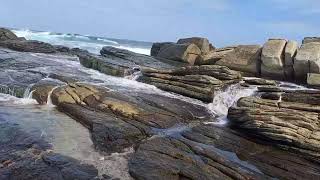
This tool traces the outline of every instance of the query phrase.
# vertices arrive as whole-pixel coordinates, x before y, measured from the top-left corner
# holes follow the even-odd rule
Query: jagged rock
[[[300,49],[299,48],[296,56],[294,60],[294,64],[295,78],[300,81],[306,82],[308,73],[320,73],[319,62],[320,64],[320,43],[314,42],[309,42],[311,43],[306,43],[302,45]]]
[[[16,40],[19,39],[14,33],[9,30],[4,28],[0,28],[0,41],[12,40]]]
[[[312,87],[320,87],[320,74],[312,73],[308,73],[307,78],[307,84]]]
[[[81,123],[88,127],[92,134],[93,140],[96,146],[100,149],[109,152],[121,152],[126,148],[136,144],[154,134],[155,129],[169,128],[181,123],[186,123],[194,121],[204,121],[210,119],[211,117],[204,107],[199,106],[178,100],[162,96],[158,97],[141,94],[133,96],[120,93],[104,88],[78,83],[54,89],[51,97],[53,104],[57,105],[59,110],[71,116]],[[181,109],[182,105],[185,108]]]
[[[291,151],[298,152],[308,159],[319,162],[320,153],[319,149],[320,145],[320,140],[319,136],[320,130],[319,125],[320,123],[318,118],[320,110],[320,106],[316,105],[305,104],[300,102],[287,102],[286,98],[282,98],[282,101],[261,99],[253,97],[246,97],[240,99],[237,104],[237,107],[230,107],[228,114],[228,119],[230,119],[234,128],[242,130],[245,133],[251,136],[259,138],[266,141],[266,142]]]
[[[168,59],[175,61],[188,63],[191,65],[193,65],[198,56],[201,54],[201,50],[194,44],[171,44],[173,45],[169,45],[164,48],[163,47],[159,53],[158,53],[157,57],[161,58]]]
[[[285,50],[285,56],[284,67],[285,79],[291,81],[294,79],[294,71],[293,66],[294,62],[294,58],[296,55],[298,47],[298,43],[295,41],[293,41],[289,40],[286,45]]]
[[[234,70],[244,72],[255,75],[259,75],[260,71],[259,68],[259,64],[258,64],[261,52],[261,47],[258,45],[240,45],[233,51],[227,54],[225,57],[215,63],[218,65],[226,66]]]
[[[198,125],[187,131],[168,137],[154,137],[140,144],[135,153],[129,162],[129,173],[136,179],[194,179],[269,179],[273,178],[284,179],[306,179],[319,178],[319,166],[295,155],[284,151],[278,150],[272,147],[260,145],[243,138],[236,132],[227,128],[216,127],[209,125]]]
[[[208,54],[213,47],[211,43],[211,48],[210,47],[210,44],[208,39],[204,38],[196,37],[191,37],[193,38],[189,38],[179,39],[177,42],[177,44],[195,44],[200,49],[201,53],[202,54]]]
[[[226,67],[214,65],[204,65],[202,66],[190,66],[176,69],[172,70],[163,70],[143,69],[142,71],[143,75],[138,80],[155,86],[163,90],[174,92],[182,95],[194,98],[201,100],[205,102],[212,102],[214,94],[214,92],[228,84],[234,82],[239,81],[241,76],[239,72],[233,71]]]
[[[7,40],[5,41],[0,41],[0,47],[2,47],[10,49],[21,52],[26,52],[43,53],[53,53],[57,52],[54,46],[50,45],[50,44],[38,41],[30,40]]]
[[[269,39],[264,45],[262,49],[261,58],[261,75],[264,77],[270,77],[280,79],[284,79],[284,65],[285,49],[287,41],[283,39]]]
[[[166,48],[166,47],[171,45],[176,43],[170,42],[156,42],[158,43],[153,43],[151,50],[151,56],[157,57],[157,56],[161,50],[161,49]]]
[[[306,44],[312,42],[320,42],[320,37],[305,37],[302,42],[302,44]]]
[[[91,165],[87,165],[79,161],[72,158],[51,152],[52,150],[49,144],[41,139],[41,133],[37,136],[26,133],[16,124],[5,123],[1,122],[0,125],[1,138],[0,143],[0,179],[6,180],[7,179],[12,179],[27,180],[31,179],[36,180],[50,179],[61,180],[69,179],[90,180],[96,178],[99,172]]]

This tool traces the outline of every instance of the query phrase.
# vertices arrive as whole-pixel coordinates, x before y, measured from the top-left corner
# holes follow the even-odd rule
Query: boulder
[[[230,53],[234,51],[235,47],[225,47],[227,48],[222,48],[216,49],[213,51],[208,52],[210,53],[199,55],[195,62],[196,65],[212,65],[217,64],[215,63],[225,57],[228,53]]]
[[[234,70],[244,72],[255,75],[259,75],[260,72],[259,67],[259,60],[261,52],[261,47],[258,45],[240,45],[231,52],[226,54],[226,56],[220,60],[215,63],[218,65],[226,66]]]
[[[312,73],[308,73],[307,78],[307,84],[312,87],[320,87],[320,74]]]
[[[194,44],[173,44],[171,45],[165,47],[167,48],[164,48],[159,52],[157,57],[161,58],[168,59],[176,61],[188,63],[191,65],[192,65],[196,62],[195,61],[201,53],[201,50]]]
[[[312,42],[320,42],[320,37],[305,37],[302,42],[302,44],[306,44]]]
[[[296,55],[298,47],[298,43],[295,41],[289,40],[286,45],[285,50],[284,70],[285,75],[285,79],[288,80],[292,81],[294,78],[294,71],[293,66],[294,62],[294,58]]]
[[[176,44],[172,42],[156,42],[158,43],[153,43],[151,50],[151,56],[157,57],[157,56],[163,47],[164,48],[165,48],[169,45]]]
[[[201,53],[201,54],[205,54],[209,53],[211,49],[214,49],[213,45],[211,43],[211,47],[209,41],[209,40],[205,38],[195,37],[191,37],[193,38],[189,38],[179,39],[177,42],[177,44],[195,44],[200,49]]]
[[[284,65],[285,49],[287,41],[283,39],[269,39],[264,45],[262,49],[261,58],[261,74],[263,77],[267,77],[276,78],[281,80],[284,79],[284,71],[283,67]]]
[[[309,42],[311,43],[306,43],[302,45],[300,49],[298,49],[297,54],[294,60],[294,64],[295,78],[300,81],[305,82],[306,82],[308,73],[320,73],[320,43],[314,42]]]
[[[9,30],[4,28],[0,28],[0,41],[13,40],[17,40],[19,39],[14,33]]]
[[[33,85],[31,89],[32,93],[32,98],[36,100],[39,104],[44,105],[42,104],[47,104],[48,98],[49,93],[56,87],[60,85],[62,85],[63,84],[56,81],[50,80],[41,80],[34,85]]]

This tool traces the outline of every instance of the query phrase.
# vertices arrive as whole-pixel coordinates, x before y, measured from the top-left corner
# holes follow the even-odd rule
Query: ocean
[[[18,37],[24,37],[29,40],[36,40],[49,43],[55,45],[61,45],[66,46],[72,48],[79,48],[87,50],[92,53],[99,54],[100,50],[105,46],[112,46],[117,48],[129,50],[138,53],[143,54],[150,55],[151,45],[152,47],[152,42],[146,42],[130,40],[101,37],[97,37],[88,35],[73,34],[69,34],[50,32],[37,31],[33,30],[23,29],[11,29]]]

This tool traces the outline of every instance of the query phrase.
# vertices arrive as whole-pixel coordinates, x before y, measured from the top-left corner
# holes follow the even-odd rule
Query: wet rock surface
[[[211,125],[200,125],[182,133],[181,135],[176,135],[164,137],[154,137],[142,143],[136,150],[136,152],[129,163],[129,173],[136,179],[230,179],[269,179],[273,178],[286,179],[308,179],[319,178],[319,166],[289,153],[275,149],[271,147],[257,144],[243,138],[236,132],[227,128],[216,127]]]
[[[93,179],[98,175],[98,171],[91,165],[82,164],[78,161],[72,158],[57,154],[50,151],[50,145],[38,137],[32,136],[22,131],[17,125],[11,124],[2,119],[1,118],[0,127],[1,136],[0,145],[0,179],[4,180],[9,179],[25,180],[30,179],[40,180],[41,179],[53,179],[57,180],[74,179],[88,180]]]
[[[59,110],[70,115],[90,129],[97,147],[108,152],[120,152],[125,148],[132,146],[152,135],[155,129],[164,129],[172,127],[179,124],[209,120],[211,117],[204,107],[191,104],[174,99],[162,97],[152,97],[143,94],[135,95],[126,95],[107,89],[78,83],[55,89],[52,94],[52,100],[53,104],[57,105]],[[183,109],[180,108],[182,104]],[[175,101],[177,103],[171,103]]]

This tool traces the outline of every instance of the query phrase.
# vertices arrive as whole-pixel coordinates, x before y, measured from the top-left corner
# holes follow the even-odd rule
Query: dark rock
[[[252,85],[271,85],[275,86],[277,84],[276,81],[272,80],[269,80],[257,78],[252,78],[248,79],[245,79],[244,81],[249,84]]]
[[[30,40],[8,40],[4,41],[0,41],[0,47],[6,48],[21,52],[25,52],[42,53],[53,53],[57,52],[54,46],[50,45],[50,44],[38,41]]]
[[[157,57],[157,56],[161,50],[161,49],[165,48],[170,45],[174,44],[176,43],[170,42],[156,42],[158,43],[153,43],[151,50],[151,56]]]
[[[0,41],[13,40],[17,40],[18,38],[14,33],[9,30],[4,28],[0,28]]]

